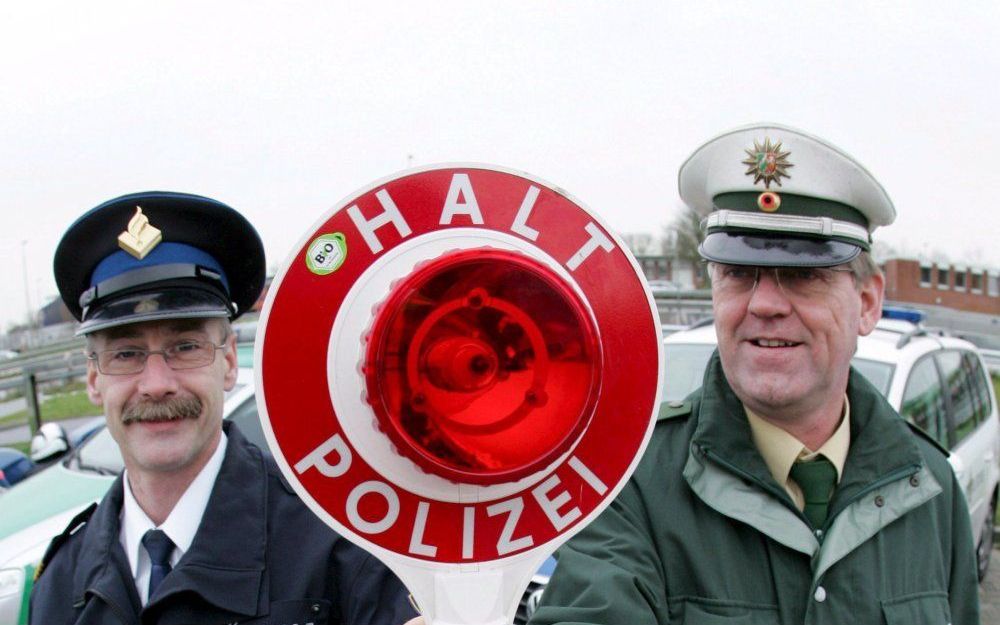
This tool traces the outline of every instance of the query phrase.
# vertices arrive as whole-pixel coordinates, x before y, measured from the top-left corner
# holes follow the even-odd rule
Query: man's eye
[[[754,278],[755,271],[751,268],[735,266],[733,267],[723,267],[722,274],[725,278],[735,280],[748,280]]]
[[[822,280],[824,277],[823,273],[819,270],[815,268],[791,268],[785,270],[787,279],[791,281],[804,282],[810,282]]]
[[[112,353],[112,359],[118,361],[130,361],[140,359],[143,353],[141,350],[118,350]]]
[[[184,342],[186,343],[181,343],[173,347],[172,351],[177,354],[187,354],[195,352],[199,350],[202,344],[198,342]]]

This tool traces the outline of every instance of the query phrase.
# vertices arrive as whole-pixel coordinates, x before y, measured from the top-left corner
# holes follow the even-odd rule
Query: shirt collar
[[[842,475],[850,445],[850,406],[846,395],[844,401],[844,412],[840,424],[831,437],[816,451],[810,450],[791,434],[757,415],[745,407],[754,444],[759,451],[776,482],[783,485],[787,483],[792,465],[798,460],[809,461],[820,455],[825,457],[836,467],[838,483]]]
[[[171,559],[171,563],[176,563],[191,546],[205,510],[224,458],[227,445],[227,435],[222,431],[219,443],[209,460],[185,491],[159,529],[165,532],[175,546]],[[121,516],[121,541],[128,559],[133,577],[137,575],[140,559],[141,540],[147,531],[158,528],[139,505],[131,491],[126,470],[123,476],[123,487],[124,495]]]

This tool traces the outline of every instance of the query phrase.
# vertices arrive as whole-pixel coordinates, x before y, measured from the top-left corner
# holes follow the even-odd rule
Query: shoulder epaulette
[[[692,410],[692,402],[688,401],[671,401],[662,403],[657,417],[657,421],[662,421],[675,418],[685,417],[691,414]]]
[[[941,443],[936,440],[927,432],[917,425],[907,420],[906,422],[912,432],[928,442],[942,453],[946,458],[950,457],[950,453]]]
[[[48,564],[58,551],[75,532],[85,525],[96,509],[98,504],[94,502],[74,517],[61,534],[52,539],[40,563],[35,571],[34,578],[37,581]]]

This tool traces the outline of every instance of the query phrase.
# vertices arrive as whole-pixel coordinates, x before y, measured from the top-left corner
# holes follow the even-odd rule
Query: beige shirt
[[[783,486],[799,509],[804,510],[804,497],[800,488],[789,476],[793,464],[797,461],[809,461],[821,455],[827,458],[834,466],[837,472],[837,482],[841,479],[850,444],[850,433],[849,420],[850,412],[849,403],[845,395],[844,402],[844,411],[840,424],[831,437],[818,450],[812,451],[788,432],[758,416],[745,407],[754,443],[758,449],[776,482]]]

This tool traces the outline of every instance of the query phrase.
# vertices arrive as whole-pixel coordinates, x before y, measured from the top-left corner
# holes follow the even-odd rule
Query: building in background
[[[910,259],[891,258],[882,263],[886,279],[886,298],[893,301],[910,303],[914,305],[930,305],[989,315],[1000,315],[1000,270],[965,264],[942,264]]]

